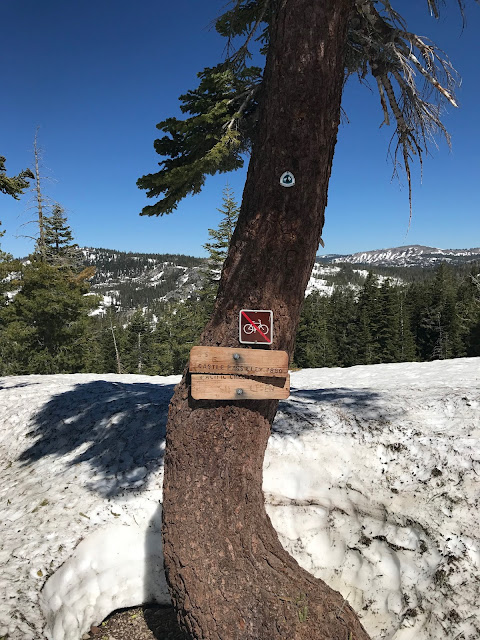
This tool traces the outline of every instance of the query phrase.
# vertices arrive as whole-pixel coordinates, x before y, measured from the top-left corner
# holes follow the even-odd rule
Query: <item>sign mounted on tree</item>
[[[273,312],[270,310],[258,310],[242,309],[239,313],[239,340],[241,344],[272,344],[273,340]]]
[[[282,174],[282,175],[280,179],[280,184],[285,187],[291,187],[295,185],[295,178],[291,172],[287,171]]]
[[[191,348],[189,368],[191,375],[191,394],[194,399],[227,400],[243,400],[284,399],[288,398],[290,389],[290,380],[288,370],[288,355],[285,351],[239,349],[223,347],[206,347],[199,346]]]

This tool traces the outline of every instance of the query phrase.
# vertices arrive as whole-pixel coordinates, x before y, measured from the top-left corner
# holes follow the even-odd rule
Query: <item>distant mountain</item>
[[[187,299],[201,286],[205,259],[178,254],[150,254],[125,252],[101,248],[83,248],[84,266],[94,266],[97,270],[91,282],[93,291],[102,295],[106,306],[112,305],[121,310],[128,310],[146,307],[152,309],[156,304]]]
[[[102,308],[112,305],[118,310],[129,312],[138,308],[146,308],[154,313],[161,310],[165,304],[185,300],[194,295],[202,286],[207,259],[177,254],[149,254],[117,251],[103,248],[83,248],[85,266],[95,266],[96,274],[92,281],[92,290],[103,296]],[[323,295],[331,295],[335,286],[349,286],[355,289],[361,288],[370,268],[374,270],[381,280],[389,278],[398,283],[411,281],[419,278],[425,269],[444,262],[459,266],[466,263],[480,260],[480,249],[445,250],[416,245],[371,251],[347,255],[334,254],[317,257],[306,291],[307,295],[316,290]]]
[[[409,245],[400,247],[362,252],[349,255],[332,254],[318,257],[316,262],[326,264],[333,264],[344,263],[381,266],[424,267],[434,266],[440,262],[446,262],[454,265],[458,265],[476,261],[480,261],[480,248],[464,249],[442,249],[418,245]]]

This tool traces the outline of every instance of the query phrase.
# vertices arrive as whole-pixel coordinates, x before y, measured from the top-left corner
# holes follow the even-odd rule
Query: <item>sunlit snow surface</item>
[[[480,358],[428,363],[364,366],[347,369],[306,370],[293,374],[291,399],[281,403],[265,458],[264,487],[268,512],[283,544],[303,566],[340,591],[358,612],[373,638],[399,640],[479,639],[478,603],[480,599],[480,534],[478,509],[480,462]],[[86,630],[117,608],[153,601],[168,601],[163,573],[159,529],[165,422],[169,399],[178,378],[104,375],[0,377],[0,637],[8,634],[9,640],[79,640]]]

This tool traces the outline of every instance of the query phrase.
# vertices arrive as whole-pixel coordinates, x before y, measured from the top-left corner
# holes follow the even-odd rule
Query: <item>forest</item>
[[[0,375],[75,373],[123,373],[153,375],[179,374],[183,371],[191,348],[196,344],[212,311],[221,270],[239,211],[232,192],[228,187],[224,190],[219,228],[209,230],[210,241],[205,245],[208,260],[176,255],[146,255],[140,258],[106,249],[97,249],[102,267],[97,274],[89,251],[81,251],[75,243],[64,210],[57,204],[44,221],[44,248],[38,243],[27,260],[14,260],[4,252],[0,256]],[[349,265],[344,265],[333,281],[333,293],[329,296],[314,292],[305,298],[291,366],[300,368],[343,367],[365,364],[436,360],[480,355],[480,265],[476,263],[453,266],[442,263],[436,268],[377,268],[363,277]],[[171,284],[170,280],[147,294],[137,293],[134,281],[140,277],[147,264],[170,264],[172,283],[176,269],[195,266],[199,271],[199,285],[186,300],[160,301],[162,296]],[[101,285],[108,270],[113,271],[120,284],[127,275],[131,279],[122,285],[133,311],[122,310],[112,304],[98,313],[100,299],[91,285]]]

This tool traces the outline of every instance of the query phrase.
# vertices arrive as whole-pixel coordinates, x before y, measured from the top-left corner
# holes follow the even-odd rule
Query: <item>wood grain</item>
[[[251,400],[274,399],[285,399],[289,397],[290,389],[290,376],[287,374],[286,378],[281,379],[277,378],[270,378],[268,382],[240,376],[223,374],[218,375],[206,374],[192,374],[191,379],[191,394],[194,399],[198,400],[202,399],[207,400]]]
[[[229,374],[246,375],[260,377],[274,377],[285,378],[288,374],[288,353],[283,351],[220,347],[196,346],[191,349],[189,369],[191,373]],[[238,358],[233,357],[238,354]]]

